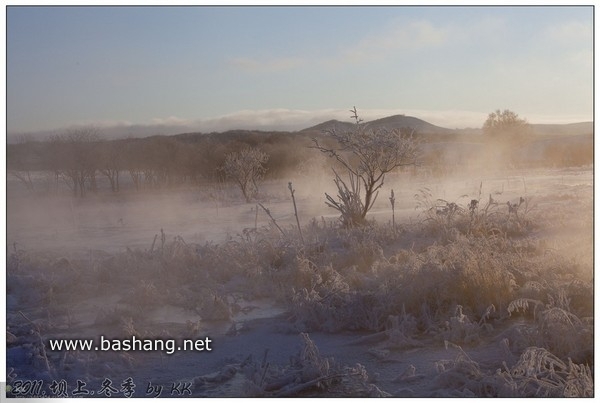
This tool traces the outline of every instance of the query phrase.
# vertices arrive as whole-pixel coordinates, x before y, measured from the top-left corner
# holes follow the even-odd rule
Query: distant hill
[[[348,122],[342,122],[338,120],[331,120],[324,122],[308,128],[299,131],[300,133],[313,132],[323,132],[333,130],[333,129],[341,131],[351,131],[354,127],[354,123]]]
[[[365,123],[369,128],[375,129],[386,128],[391,130],[396,129],[409,128],[413,129],[419,134],[442,135],[463,135],[478,136],[482,134],[482,128],[456,129],[451,129],[437,126],[418,118],[404,115],[395,115],[363,123]],[[561,124],[530,124],[534,135],[580,135],[584,134],[589,135],[593,134],[593,122],[579,122],[581,123]],[[351,122],[344,122],[337,120],[330,120],[299,131],[299,133],[321,133],[334,129],[340,131],[351,131],[355,124]]]
[[[375,120],[368,123],[368,127],[378,128],[397,129],[406,128],[410,128],[422,134],[450,134],[455,133],[455,130],[450,129],[437,126],[415,117],[402,115],[395,115],[393,116],[387,117]]]
[[[580,122],[582,123],[560,124],[531,124],[532,129],[534,134],[541,135],[593,135],[594,129],[593,122]]]
[[[402,115],[394,115],[387,117],[367,122],[364,122],[367,127],[373,129],[380,129],[385,128],[390,130],[397,129],[410,128],[421,134],[452,134],[457,131],[437,126],[415,117]],[[353,129],[355,123],[347,122],[343,122],[336,120],[330,120],[300,131],[301,132],[322,132],[334,129],[340,131],[349,131]]]
[[[300,131],[231,130],[222,132],[179,131],[180,134],[163,134],[159,129],[142,138],[141,133],[129,132],[129,138],[110,139],[105,136],[97,145],[100,152],[112,141],[116,146],[109,149],[121,150],[126,161],[148,160],[143,164],[160,164],[164,161],[177,162],[173,176],[192,171],[190,178],[214,178],[228,153],[238,150],[246,146],[259,147],[269,155],[268,170],[274,175],[293,171],[315,157],[315,152],[311,147],[314,139],[325,144],[336,142],[323,131],[334,129],[342,131],[354,131],[354,123],[330,120]],[[593,163],[594,126],[592,121],[569,124],[531,124],[532,130],[531,142],[517,152],[522,162],[539,166],[581,166]],[[368,126],[374,129],[382,128],[393,129],[411,128],[416,130],[419,143],[422,148],[425,164],[459,166],[476,154],[485,146],[486,138],[480,128],[454,130],[440,127],[411,116],[395,115],[367,122]],[[8,170],[52,171],[56,162],[54,145],[41,138],[32,137],[23,141],[7,141],[6,162]],[[70,155],[71,151],[65,147],[65,155]],[[166,126],[161,129],[171,131]],[[188,178],[186,174],[179,179]]]
[[[212,136],[223,134],[223,137],[243,137],[249,134],[270,137],[272,133],[293,133],[297,137],[311,137],[321,135],[328,130],[349,131],[353,130],[355,124],[350,121],[329,120],[322,123],[297,131],[275,130],[257,128],[244,130],[214,131],[203,131],[199,129],[182,125],[119,125],[101,128],[101,137],[108,140],[130,138],[141,138],[153,136],[178,136],[181,141],[194,142],[196,137],[201,137],[203,132]],[[471,141],[482,134],[482,128],[451,129],[437,126],[421,119],[412,116],[400,115],[394,115],[364,123],[374,129],[386,128],[390,130],[408,128],[414,129],[419,135],[426,135],[428,141],[435,141],[439,137],[439,141],[450,141],[449,136],[455,135],[455,140],[466,140]],[[530,124],[533,130],[533,134],[543,136],[593,134],[594,130],[593,121],[567,124]],[[68,129],[58,129],[24,133],[7,133],[6,143],[18,143],[26,139],[34,141],[44,141],[57,134],[64,134]]]

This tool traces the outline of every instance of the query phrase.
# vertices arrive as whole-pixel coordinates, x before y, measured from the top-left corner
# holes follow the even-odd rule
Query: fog
[[[195,186],[190,185],[171,188],[134,190],[122,174],[123,191],[116,193],[110,191],[106,177],[98,178],[99,191],[84,198],[73,197],[63,182],[59,189],[49,190],[48,177],[41,173],[34,173],[35,190],[25,189],[13,175],[7,176],[7,245],[29,251],[43,251],[57,253],[87,253],[94,250],[112,253],[138,248],[148,249],[162,229],[169,238],[180,237],[191,243],[219,243],[237,236],[245,229],[267,227],[273,222],[257,203],[261,203],[270,210],[277,223],[285,227],[295,226],[295,219],[287,183],[292,182],[296,192],[300,223],[305,226],[312,221],[325,219],[336,224],[339,212],[325,205],[325,193],[336,197],[337,191],[333,182],[334,160],[314,150],[314,156],[284,172],[270,172],[265,182],[261,183],[257,201],[246,204],[234,182],[205,183]],[[395,213],[400,220],[419,220],[414,197],[422,188],[430,188],[433,198],[466,206],[473,197],[485,201],[490,195],[501,204],[524,197],[549,205],[553,203],[553,197],[566,197],[573,188],[580,192],[583,187],[591,192],[591,169],[545,169],[550,165],[563,165],[566,158],[577,159],[590,143],[588,135],[572,135],[511,143],[498,141],[490,143],[464,141],[458,142],[423,142],[420,147],[421,158],[416,166],[407,166],[388,174],[368,217],[382,224],[391,219],[390,190],[395,192],[397,201]],[[589,244],[589,227],[578,220],[569,231],[569,236],[554,234],[562,238],[584,237]],[[584,193],[585,197],[579,201],[591,204],[592,194]],[[586,226],[582,234],[576,233],[580,224]],[[552,148],[562,150],[550,155],[548,150]]]
[[[245,203],[237,186],[233,183],[217,184],[188,188],[136,191],[130,189],[111,195],[107,184],[99,180],[100,191],[85,198],[74,198],[65,187],[59,194],[34,193],[23,188],[22,184],[9,176],[7,183],[7,243],[11,248],[16,243],[21,250],[72,254],[84,254],[94,250],[112,253],[138,248],[143,250],[151,247],[155,235],[163,229],[169,239],[179,236],[191,243],[221,242],[241,234],[244,229],[270,226],[271,220],[257,204],[261,203],[270,210],[277,223],[285,227],[295,227],[294,211],[287,185],[290,180],[296,192],[299,216],[302,226],[323,218],[332,223],[338,223],[339,212],[325,205],[325,193],[336,196],[332,170],[324,164],[298,174],[290,173],[289,179],[268,180],[261,184],[260,193],[255,203]],[[592,203],[591,170],[509,170],[509,162],[502,158],[502,150],[485,150],[482,144],[464,144],[446,151],[440,165],[456,167],[442,172],[430,167],[411,167],[389,174],[368,217],[380,223],[391,221],[390,191],[394,190],[396,199],[395,214],[400,220],[420,220],[414,196],[423,188],[430,189],[434,197],[466,206],[471,199],[480,197],[484,202],[490,195],[502,204],[524,197],[550,205],[553,197],[569,197],[570,191],[586,189],[580,202]],[[577,234],[578,226],[586,222],[572,222],[572,228],[557,229],[557,236],[573,239],[573,235],[584,237],[585,245],[591,241],[587,224],[583,234]],[[447,145],[441,143],[429,148],[434,151]],[[560,234],[562,229],[569,232],[569,237]]]
[[[343,172],[331,159],[315,150],[315,158],[285,172],[270,172],[252,202],[245,202],[239,187],[230,180],[136,189],[123,174],[120,192],[112,192],[107,179],[98,177],[97,190],[76,198],[64,182],[52,189],[47,174],[32,172],[33,190],[11,175],[7,176],[7,358],[9,381],[43,379],[47,386],[54,379],[63,379],[71,385],[82,379],[98,391],[103,378],[133,378],[138,385],[190,382],[195,397],[296,396],[464,396],[468,395],[529,396],[555,395],[555,389],[506,389],[504,380],[493,375],[509,366],[513,377],[530,350],[555,354],[560,366],[572,359],[578,372],[556,372],[567,389],[574,378],[586,386],[580,394],[587,395],[594,380],[584,372],[593,361],[593,222],[593,171],[591,166],[548,166],[548,154],[538,148],[549,144],[537,141],[514,148],[496,142],[493,148],[477,142],[422,143],[422,161],[389,173],[367,218],[369,225],[357,228],[342,228],[338,211],[325,205],[325,194],[337,197],[332,167]],[[80,352],[50,351],[48,339],[99,336],[117,338],[213,339],[215,351],[207,352]],[[469,387],[454,382],[464,376],[456,363],[467,359],[478,368]],[[345,381],[316,387],[313,380],[335,375]],[[577,332],[562,326],[566,322],[546,316],[562,312]],[[303,238],[299,234],[289,185],[291,181]],[[299,370],[308,374],[302,383],[289,377]],[[554,325],[552,334],[538,331]],[[563,164],[564,152],[553,164]],[[393,209],[390,199],[392,189],[396,200]]]

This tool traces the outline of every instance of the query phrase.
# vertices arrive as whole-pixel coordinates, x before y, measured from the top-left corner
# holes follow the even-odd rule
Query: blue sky
[[[349,119],[347,110],[355,105],[366,119],[401,113],[416,116],[446,127],[480,127],[488,113],[499,108],[509,108],[533,123],[574,122],[593,119],[593,9],[589,7],[132,7],[9,7],[7,13],[7,121],[8,133],[58,129],[76,125],[177,125],[209,130],[223,130],[233,128],[301,128],[329,118]]]

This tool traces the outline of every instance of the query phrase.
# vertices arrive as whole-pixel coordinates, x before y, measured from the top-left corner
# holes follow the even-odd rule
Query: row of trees
[[[31,170],[52,172],[56,187],[61,181],[67,184],[75,196],[84,197],[88,191],[97,192],[97,176],[105,177],[114,193],[121,189],[123,176],[135,189],[168,187],[179,184],[196,184],[217,179],[230,179],[238,185],[246,201],[250,202],[258,194],[258,182],[268,174],[284,177],[312,158],[309,148],[313,148],[332,158],[334,179],[338,192],[335,196],[326,194],[328,205],[341,213],[345,226],[362,223],[373,205],[388,173],[400,167],[429,159],[421,158],[417,138],[411,129],[372,129],[360,120],[355,107],[352,111],[355,122],[354,129],[347,131],[332,130],[313,138],[291,133],[261,133],[241,131],[209,135],[190,134],[166,137],[160,136],[145,139],[101,140],[99,132],[93,128],[74,130],[51,138],[45,142],[25,142],[9,146],[7,154],[8,171],[20,180],[29,188],[33,188]],[[532,138],[529,123],[510,110],[498,110],[489,114],[483,126],[484,141],[502,161],[512,162],[519,149]],[[581,151],[575,150],[569,161],[580,157]]]
[[[98,188],[97,181],[98,176],[106,177],[113,192],[120,191],[123,176],[127,175],[135,188],[150,187],[158,187],[169,184],[194,179],[199,170],[198,164],[201,159],[194,155],[193,151],[167,138],[157,138],[151,141],[141,141],[136,139],[107,141],[101,141],[97,132],[94,128],[75,130],[51,137],[48,141],[37,143],[24,143],[11,146],[8,152],[8,172],[19,178],[28,178],[28,187],[32,187],[30,171],[48,171],[53,173],[56,186],[61,182],[66,184],[76,196],[84,197],[88,191],[96,192]]]
[[[51,173],[55,187],[65,183],[76,196],[83,197],[89,192],[98,191],[98,178],[105,178],[112,192],[120,191],[125,183],[137,190],[152,188],[162,188],[188,184],[193,185],[208,181],[223,180],[232,175],[224,167],[227,159],[232,160],[232,155],[260,143],[252,132],[246,136],[234,134],[229,135],[158,136],[140,139],[102,140],[99,131],[94,128],[84,128],[54,136],[43,142],[22,141],[18,144],[9,144],[7,150],[7,172],[17,178],[28,188],[33,189],[32,171]],[[281,174],[293,169],[305,159],[308,152],[305,147],[298,148],[297,143],[282,135],[273,137],[269,143],[262,143],[261,147],[270,158],[261,157],[261,163],[265,165],[262,173]],[[248,200],[256,191],[247,187]]]

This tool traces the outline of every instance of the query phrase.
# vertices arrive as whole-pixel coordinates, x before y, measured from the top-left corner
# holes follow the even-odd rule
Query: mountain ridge
[[[452,129],[449,129],[434,125],[424,120],[412,116],[402,115],[394,115],[365,122],[361,122],[368,128],[375,129],[395,129],[410,128],[420,133],[426,134],[450,134],[456,132]],[[300,132],[339,130],[347,131],[353,129],[355,123],[349,122],[344,122],[332,119],[299,131]]]
[[[409,128],[413,129],[420,134],[434,134],[438,135],[449,134],[471,134],[475,135],[484,133],[481,128],[474,128],[452,129],[438,126],[416,117],[404,115],[394,115],[377,119],[371,121],[363,122],[368,128],[377,129],[396,129]],[[560,124],[540,124],[530,123],[533,133],[537,135],[558,135],[581,134],[593,134],[594,128],[592,121]],[[298,131],[299,133],[318,132],[323,132],[334,130],[350,131],[354,128],[355,123],[336,120],[332,119]]]
[[[331,119],[306,128],[295,130],[288,130],[274,129],[260,126],[253,129],[247,129],[237,128],[219,131],[210,130],[204,131],[199,128],[176,125],[152,125],[148,126],[140,125],[105,127],[101,128],[102,137],[107,140],[112,140],[128,138],[143,138],[155,136],[175,136],[196,134],[201,135],[239,132],[270,133],[294,133],[306,136],[321,134],[329,130],[353,131],[355,123],[348,121],[343,121]],[[417,117],[404,115],[393,115],[370,121],[364,122],[371,129],[395,129],[412,128],[420,135],[458,135],[477,136],[482,134],[482,128],[459,128],[451,129],[435,125]],[[559,124],[540,124],[530,123],[534,135],[546,135],[553,136],[579,134],[592,135],[594,131],[594,121],[589,121],[582,122]],[[43,141],[57,134],[68,131],[68,129],[58,130],[42,130],[30,133],[7,133],[7,143],[17,143],[25,139]]]

